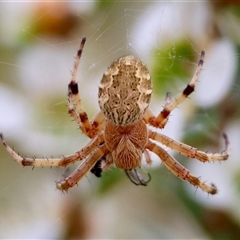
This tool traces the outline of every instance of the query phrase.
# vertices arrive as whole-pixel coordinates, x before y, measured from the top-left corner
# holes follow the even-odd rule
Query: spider
[[[97,166],[96,163],[100,164],[100,170],[97,174],[101,174],[101,171],[108,169],[113,163],[116,167],[124,170],[129,178],[138,185],[144,185],[149,181],[144,179],[136,169],[141,167],[142,157],[144,154],[148,164],[152,163],[148,151],[155,153],[161,160],[164,165],[175,175],[181,179],[187,181],[194,186],[210,194],[217,194],[217,189],[214,184],[208,184],[200,180],[200,178],[194,175],[158,144],[159,143],[187,157],[196,159],[202,162],[219,161],[227,160],[229,156],[229,141],[227,136],[224,132],[223,137],[225,141],[225,150],[221,153],[206,153],[186,144],[182,143],[162,134],[150,129],[149,126],[162,129],[167,124],[170,113],[193,92],[201,71],[205,54],[204,51],[201,52],[199,61],[195,72],[192,79],[179,96],[172,101],[167,93],[167,100],[163,108],[156,117],[149,108],[152,92],[152,87],[151,78],[148,69],[142,61],[131,55],[122,57],[113,62],[105,72],[100,82],[98,95],[100,110],[91,122],[82,105],[76,80],[77,71],[86,40],[87,39],[83,37],[74,64],[71,81],[68,86],[68,112],[78,125],[80,129],[90,140],[86,146],[73,154],[59,158],[29,158],[23,157],[16,153],[6,142],[2,133],[0,137],[6,149],[15,160],[24,166],[41,167],[46,167],[67,166],[77,161],[83,161],[81,165],[72,173],[67,177],[60,181],[56,182],[56,187],[62,191],[66,191],[75,185],[90,171],[95,171]]]
[[[125,169],[125,172],[127,176],[130,180],[130,181],[136,185],[147,186],[147,183],[150,182],[151,178],[151,175],[148,173],[147,172],[148,178],[146,181],[141,174],[137,169]],[[94,166],[90,171],[97,177],[101,177],[102,170],[102,166],[103,166],[106,160],[106,156],[104,156],[99,160],[98,160],[96,164]]]

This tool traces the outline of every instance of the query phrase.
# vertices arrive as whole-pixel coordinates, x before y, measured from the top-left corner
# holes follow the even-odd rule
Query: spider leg
[[[209,185],[204,182],[201,181],[199,177],[197,177],[190,173],[191,172],[179,163],[179,162],[166,152],[166,151],[156,144],[150,141],[149,141],[146,147],[148,149],[156,154],[162,161],[167,168],[175,175],[181,179],[187,181],[194,186],[200,188],[204,191],[211,194],[215,194],[217,193],[217,189],[214,184]]]
[[[97,177],[98,177],[98,178],[102,176],[102,171],[101,164],[102,166],[102,161],[105,161],[105,156],[102,157],[102,158],[98,160],[90,171],[92,173]]]
[[[145,149],[144,154],[146,161],[147,164],[151,165],[153,161],[152,160],[148,151],[146,150]]]
[[[83,38],[76,56],[72,73],[72,77],[70,82],[68,86],[68,111],[72,118],[76,121],[80,128],[83,133],[89,137],[92,138],[99,132],[99,127],[103,122],[105,118],[102,112],[99,112],[91,123],[89,120],[88,116],[83,107],[81,101],[79,94],[78,87],[78,85],[76,81],[77,72],[82,53],[86,40],[86,38]]]
[[[99,159],[91,170],[92,173],[97,177],[101,177],[101,175],[102,171],[106,171],[113,163],[112,155],[109,153],[103,156]]]
[[[222,134],[225,141],[225,150],[221,153],[206,153],[186,144],[180,142],[172,139],[160,133],[159,133],[149,130],[149,138],[159,142],[164,145],[176,151],[181,154],[190,158],[194,158],[199,160],[202,162],[216,161],[220,161],[227,160],[229,156],[230,148],[230,146],[228,138],[226,134]]]
[[[104,141],[103,134],[100,134],[89,142],[85,147],[73,154],[72,155],[64,156],[61,158],[29,158],[23,157],[21,156],[12,149],[6,142],[2,133],[0,133],[0,138],[4,146],[11,156],[19,163],[24,166],[41,167],[47,167],[64,166],[68,166],[68,165],[81,160],[87,157],[94,149],[98,147],[98,145]]]
[[[99,146],[97,150],[92,153],[94,154],[89,155],[85,161],[68,177],[66,178],[62,181],[56,183],[56,185],[59,190],[66,191],[70,188],[77,184],[94,166],[99,159],[100,159],[109,152],[105,144],[103,144]]]
[[[166,125],[169,116],[172,111],[190,95],[194,90],[196,83],[198,80],[202,69],[204,57],[205,55],[204,51],[202,51],[200,57],[197,68],[192,79],[185,89],[183,91],[181,95],[174,100],[173,101],[169,101],[171,97],[172,96],[167,95],[167,98],[166,103],[163,109],[159,114],[156,118],[151,111],[152,110],[147,110],[144,115],[144,118],[145,122],[155,127],[162,128]]]
[[[107,154],[106,157],[105,155],[102,162],[101,160],[101,169],[104,171],[108,170],[113,163],[113,159],[111,153]]]

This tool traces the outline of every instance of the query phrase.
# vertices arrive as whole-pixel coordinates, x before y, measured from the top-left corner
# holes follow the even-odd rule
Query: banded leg
[[[70,82],[68,86],[68,112],[77,123],[79,126],[82,132],[89,137],[92,138],[99,132],[98,128],[102,123],[104,121],[104,117],[102,112],[99,113],[94,119],[92,123],[90,123],[88,116],[83,107],[81,101],[79,94],[78,85],[76,81],[77,72],[82,53],[86,40],[86,38],[83,38],[80,45],[74,64],[71,81]]]
[[[146,147],[148,149],[156,154],[162,161],[167,168],[175,175],[181,179],[187,181],[194,186],[200,188],[204,191],[211,194],[215,194],[217,193],[217,189],[214,184],[209,185],[204,182],[201,181],[199,177],[197,177],[190,173],[190,171],[183,166],[163,149],[161,147],[150,141],[149,141]]]
[[[181,95],[171,102],[165,106],[162,111],[161,111],[157,117],[155,117],[153,113],[149,110],[146,111],[144,115],[144,118],[145,122],[155,127],[162,128],[166,125],[169,116],[172,111],[190,95],[194,90],[196,83],[198,80],[202,69],[204,57],[205,55],[204,51],[202,51],[200,57],[197,68],[192,79],[185,89],[184,90]]]
[[[4,146],[11,156],[19,163],[24,166],[41,167],[49,167],[62,166],[64,167],[77,161],[80,161],[87,157],[88,155],[104,141],[103,134],[97,135],[99,136],[95,138],[88,143],[85,147],[73,154],[68,156],[64,156],[61,158],[49,158],[51,159],[45,158],[29,158],[23,157],[16,153],[7,143],[4,138],[3,134],[1,132],[0,137],[0,138]]]
[[[66,178],[62,181],[56,183],[56,185],[59,190],[66,191],[70,188],[77,184],[94,166],[99,159],[100,159],[109,152],[105,144],[102,144],[93,154],[89,155],[85,161],[68,177]]]
[[[172,149],[181,154],[190,158],[194,158],[200,160],[201,162],[218,161],[223,161],[228,159],[230,150],[230,146],[228,138],[226,134],[222,134],[225,141],[225,150],[221,153],[206,153],[186,144],[180,142],[172,139],[160,133],[154,132],[150,130],[149,131],[149,138],[159,142],[164,145]]]

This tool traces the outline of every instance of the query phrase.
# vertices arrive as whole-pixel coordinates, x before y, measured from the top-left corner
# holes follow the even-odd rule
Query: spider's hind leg
[[[217,193],[217,189],[213,183],[209,185],[204,182],[200,180],[200,178],[190,173],[190,171],[183,166],[175,159],[170,155],[162,148],[156,144],[150,141],[149,142],[146,147],[148,149],[156,154],[162,161],[167,168],[175,175],[181,179],[187,181],[194,186],[200,188],[204,191],[210,194],[215,194]]]
[[[99,159],[100,159],[109,152],[105,144],[98,146],[98,149],[88,156],[86,160],[68,177],[61,181],[56,183],[56,185],[59,190],[66,191],[70,188],[77,184],[94,166]]]
[[[194,158],[197,159],[202,162],[219,161],[224,161],[228,159],[230,152],[230,145],[229,140],[226,134],[224,132],[223,136],[225,143],[225,150],[220,153],[208,153],[198,150],[198,149],[191,146],[175,140],[165,135],[149,130],[149,138],[159,142],[164,145],[172,149],[181,154],[190,158]]]

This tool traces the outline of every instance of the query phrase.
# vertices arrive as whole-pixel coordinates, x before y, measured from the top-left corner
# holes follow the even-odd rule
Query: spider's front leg
[[[81,101],[79,94],[78,85],[76,81],[77,72],[79,64],[82,54],[83,48],[85,44],[87,38],[83,38],[80,45],[74,64],[71,81],[70,82],[68,86],[68,112],[75,121],[76,121],[80,128],[82,132],[90,138],[92,138],[97,135],[97,133],[101,130],[101,126],[105,119],[103,113],[99,112],[93,120],[92,123],[89,120],[88,116],[83,107]]]
[[[183,91],[181,95],[171,102],[167,103],[157,117],[156,118],[149,108],[147,109],[144,115],[144,118],[145,122],[155,127],[160,128],[164,128],[168,120],[168,118],[171,112],[181,103],[193,92],[197,81],[198,81],[202,68],[204,60],[205,53],[206,52],[202,51],[200,57],[197,68],[192,79],[185,89]]]

